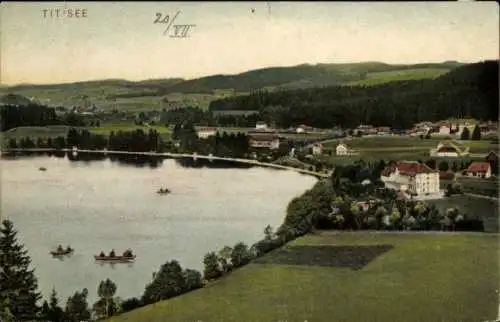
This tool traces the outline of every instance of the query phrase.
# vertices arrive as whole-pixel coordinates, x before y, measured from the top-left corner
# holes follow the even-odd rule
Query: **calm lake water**
[[[288,201],[313,186],[315,178],[293,172],[260,168],[238,169],[189,168],[180,166],[175,160],[165,160],[159,168],[129,166],[109,161],[72,162],[65,158],[45,157],[31,157],[0,160],[1,178],[1,217],[11,219],[19,233],[19,239],[27,247],[39,280],[39,288],[47,297],[54,286],[64,304],[68,296],[85,287],[89,289],[89,303],[96,301],[98,282],[109,277],[118,285],[117,295],[123,298],[141,295],[146,284],[151,281],[153,273],[166,261],[176,259],[185,268],[203,269],[202,258],[208,252],[242,241],[250,245],[262,237],[265,226],[269,224],[275,228],[282,223]],[[118,254],[130,247],[138,256],[134,264],[98,264],[92,257],[103,249],[107,254],[113,247]],[[48,252],[58,244],[71,245],[75,250],[73,256],[63,260],[53,259]],[[166,186],[173,191],[168,195],[157,195],[156,190],[161,186]],[[47,167],[46,172],[39,171],[39,167]]]

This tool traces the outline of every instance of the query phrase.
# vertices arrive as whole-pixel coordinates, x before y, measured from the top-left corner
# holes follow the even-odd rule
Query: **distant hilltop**
[[[273,67],[257,69],[230,75],[220,74],[191,79],[173,78],[153,79],[138,81],[130,81],[123,79],[107,79],[58,84],[21,84],[13,86],[0,86],[1,91],[17,91],[33,89],[40,89],[64,90],[68,89],[77,90],[82,87],[97,86],[102,86],[118,88],[127,88],[129,93],[132,90],[155,96],[173,93],[212,93],[217,90],[228,89],[237,92],[248,92],[261,89],[274,90],[307,88],[343,84],[357,85],[386,82],[393,80],[425,78],[431,78],[436,77],[464,64],[456,61],[447,61],[440,63],[402,64],[388,64],[380,62],[368,62],[333,64],[304,64],[287,67]]]

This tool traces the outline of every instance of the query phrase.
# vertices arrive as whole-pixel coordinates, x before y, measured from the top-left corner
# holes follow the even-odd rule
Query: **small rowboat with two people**
[[[98,261],[103,261],[117,263],[129,263],[134,261],[136,257],[137,256],[133,254],[131,250],[127,250],[121,255],[116,255],[114,251],[115,250],[111,250],[110,254],[106,256],[104,252],[102,252],[98,255],[94,255],[95,260]]]
[[[168,194],[172,192],[167,188],[160,188],[157,192],[157,194]]]
[[[75,251],[69,246],[67,246],[65,250],[61,245],[57,245],[59,246],[55,249],[57,250],[50,251],[50,254],[55,257],[58,257],[72,254]]]

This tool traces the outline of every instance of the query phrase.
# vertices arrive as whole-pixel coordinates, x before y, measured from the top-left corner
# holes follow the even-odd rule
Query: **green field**
[[[326,151],[332,151],[332,162],[335,162],[335,148],[340,142],[344,142],[351,148],[359,152],[358,156],[349,157],[356,159],[362,158],[365,159],[392,159],[396,160],[429,158],[430,149],[436,148],[437,144],[442,140],[436,138],[424,139],[417,137],[389,136],[377,136],[375,137],[367,137],[353,138],[341,140],[331,140],[323,145]],[[489,151],[498,150],[498,146],[488,140],[482,140],[478,141],[457,141],[462,145],[470,148],[471,158],[484,158]],[[455,158],[446,158],[451,160]]]
[[[457,181],[462,185],[462,191],[477,194],[488,196],[492,196],[494,197],[498,196],[499,187],[499,183],[498,179],[488,178],[490,179],[472,178],[464,176],[457,178]]]
[[[139,309],[111,319],[110,321],[174,321],[178,322],[261,321],[392,321],[419,322],[423,321],[456,322],[493,320],[496,316],[498,308],[498,235],[473,233],[388,233],[366,232],[323,232],[301,238],[279,250],[274,251],[262,258],[262,264],[253,263],[212,284],[205,288],[176,298]],[[377,245],[394,246],[382,250]],[[363,254],[365,258],[356,257]]]
[[[43,127],[20,127],[14,128],[2,133],[3,142],[4,146],[10,138],[18,140],[22,138],[29,137],[33,139],[41,138],[45,139],[49,138],[54,138],[58,136],[65,136],[71,127],[67,126],[47,126]],[[138,129],[141,129],[146,132],[150,129],[156,130],[164,140],[170,139],[171,129],[162,125],[141,126],[127,123],[119,123],[115,124],[104,124],[99,127],[88,127],[87,129],[93,133],[108,136],[113,130],[114,132],[121,131],[134,131]]]
[[[449,69],[429,68],[419,68],[415,69],[400,70],[392,71],[380,72],[368,73],[365,79],[349,83],[349,85],[376,85],[393,81],[410,80],[426,79],[430,79],[435,78],[449,72]]]
[[[491,200],[463,195],[457,195],[452,197],[432,200],[428,200],[427,202],[436,206],[440,212],[444,212],[449,208],[454,207],[458,208],[459,212],[474,217],[476,216],[483,220],[485,231],[490,232],[499,232],[499,205],[498,200]]]

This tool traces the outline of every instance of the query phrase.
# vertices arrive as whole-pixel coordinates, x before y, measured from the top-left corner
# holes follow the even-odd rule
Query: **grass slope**
[[[347,159],[390,159],[399,160],[406,159],[413,160],[429,158],[430,149],[434,149],[440,141],[447,141],[444,139],[439,138],[421,139],[417,137],[391,136],[376,136],[370,137],[353,138],[345,140],[330,140],[323,146],[328,150],[332,151],[333,156],[323,156],[323,158],[340,158],[335,156],[335,148],[340,142],[344,142],[351,148],[357,151],[360,155],[349,157]],[[466,146],[470,148],[471,158],[484,158],[487,153],[492,150],[497,151],[499,146],[488,140],[481,140],[479,141],[458,141],[462,145]],[[453,160],[453,158],[448,159]]]
[[[449,72],[449,69],[444,69],[423,68],[419,69],[410,69],[393,71],[383,72],[368,73],[365,79],[349,83],[349,85],[375,85],[389,82],[394,81],[409,80],[426,79],[432,78],[433,79]]]
[[[266,260],[271,264],[251,264],[235,272],[223,279],[203,289],[176,298],[139,309],[111,319],[110,321],[202,321],[207,322],[238,321],[262,322],[267,321],[401,321],[411,322],[482,321],[496,318],[498,306],[498,235],[466,233],[460,234],[427,233],[324,232],[301,238],[284,247],[290,249],[297,246],[306,246],[313,250],[319,245],[333,247],[341,245],[394,245],[393,249],[381,255],[359,271],[347,268],[300,265],[284,265],[272,260],[277,251],[267,254]]]

